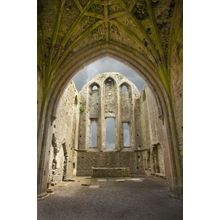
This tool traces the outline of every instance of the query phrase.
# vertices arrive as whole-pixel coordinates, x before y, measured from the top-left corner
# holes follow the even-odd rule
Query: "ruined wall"
[[[157,98],[151,89],[146,84],[144,91],[140,94],[132,83],[119,73],[105,73],[99,75],[84,86],[80,93],[81,101],[80,122],[79,145],[77,151],[77,175],[92,175],[92,167],[129,167],[132,174],[153,174],[165,176],[164,157],[164,150],[167,144],[165,127],[163,123],[163,112]],[[106,117],[115,117],[115,137],[116,146],[112,149],[108,149],[105,145],[105,121]],[[97,146],[91,146],[90,124],[94,119],[97,123]],[[130,146],[124,146],[123,137],[124,134],[123,127],[124,122],[130,127]]]
[[[70,82],[64,92],[59,102],[57,109],[56,116],[53,122],[53,128],[51,148],[50,152],[49,175],[49,181],[50,183],[72,178],[75,172],[76,161],[76,156],[74,152],[74,148],[78,145],[78,133],[79,111],[79,100],[77,91],[74,86],[73,82]]]
[[[148,174],[155,174],[165,176],[164,157],[164,150],[167,144],[165,127],[163,123],[163,113],[159,102],[156,97],[153,93],[151,89],[146,85],[144,90],[141,95],[139,102],[139,110],[140,114],[138,116],[139,121],[140,121],[138,126],[140,131],[141,137],[137,136],[137,138],[140,144],[140,148],[137,149],[142,153],[144,170]]]
[[[140,169],[138,165],[137,159],[137,153],[135,152],[92,152],[87,151],[85,152],[79,152],[77,153],[78,157],[77,164],[77,176],[91,176],[92,174],[92,167],[126,167],[130,168],[130,172],[133,174],[140,174]],[[141,173],[143,174],[143,169]]]
[[[53,122],[53,128],[50,158],[50,166],[49,183],[70,179],[75,175],[82,176],[92,175],[92,167],[129,167],[131,174],[150,174],[165,175],[164,160],[164,150],[166,143],[166,132],[163,123],[163,113],[159,103],[150,88],[146,85],[144,90],[141,95],[132,83],[119,73],[105,73],[97,76],[83,87],[79,94],[77,92],[72,82],[68,85],[61,98],[57,110],[56,117]],[[114,117],[115,121],[115,147],[109,150],[105,145],[105,125],[105,120],[109,117]],[[124,146],[123,137],[124,133],[122,123],[127,123],[130,127],[130,146]],[[97,124],[97,141],[96,146],[92,146],[91,141],[91,124],[94,120]]]
[[[135,85],[122,75],[118,73],[109,72],[107,73],[100,74],[84,86],[80,92],[81,101],[80,106],[79,142],[77,154],[77,175],[91,175],[91,167],[94,166],[107,167],[128,166],[134,174],[137,168],[139,171],[139,165],[137,165],[137,157],[134,151],[136,149],[135,130],[136,129],[135,122],[135,101],[140,95]],[[108,147],[106,141],[108,131],[106,134],[106,118],[113,118],[115,122],[115,147],[111,148]],[[97,146],[91,146],[91,123],[96,120],[97,126]],[[124,122],[129,128],[129,146],[124,146],[123,137],[124,137],[123,126]]]

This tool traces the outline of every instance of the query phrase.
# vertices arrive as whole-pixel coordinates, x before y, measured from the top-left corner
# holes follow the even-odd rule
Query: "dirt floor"
[[[51,189],[54,191],[47,196],[38,200],[38,220],[120,220],[179,220],[183,219],[183,215],[182,200],[175,199],[170,196],[168,186],[165,180],[158,177],[146,177],[124,178],[99,178],[101,179],[86,177],[76,177],[73,182],[65,182],[58,184]]]

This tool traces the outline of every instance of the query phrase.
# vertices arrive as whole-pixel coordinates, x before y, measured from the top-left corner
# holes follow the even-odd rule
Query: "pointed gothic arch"
[[[177,145],[177,136],[174,118],[174,115],[171,104],[171,100],[157,74],[156,73],[152,64],[147,62],[145,58],[140,54],[135,54],[127,48],[125,48],[118,44],[99,44],[101,43],[86,47],[74,55],[74,58],[61,70],[58,69],[59,73],[52,83],[51,89],[47,95],[43,109],[42,114],[40,115],[38,127],[38,194],[46,192],[48,167],[48,153],[51,140],[51,130],[50,128],[53,123],[53,119],[56,115],[57,104],[67,84],[73,76],[79,71],[82,66],[107,55],[125,63],[139,73],[147,81],[153,92],[159,98],[164,114],[164,122],[166,127],[168,140],[167,148],[165,150],[165,164],[169,183],[171,191],[177,195],[182,194],[182,182],[181,167]]]
[[[91,84],[90,87],[90,92],[98,92],[100,87],[101,86],[97,83],[95,82]]]

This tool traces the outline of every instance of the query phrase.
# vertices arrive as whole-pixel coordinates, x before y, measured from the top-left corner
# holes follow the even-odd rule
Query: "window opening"
[[[110,86],[111,85],[115,84],[114,83],[114,80],[112,78],[108,78],[105,80],[105,84]]]
[[[123,123],[122,125],[123,129],[123,146],[126,147],[130,147],[130,124],[126,122],[127,123]]]
[[[107,149],[114,149],[115,147],[115,118],[111,117],[112,118],[106,118],[105,121],[105,128],[106,126],[105,135],[105,144]]]
[[[91,89],[93,91],[97,91],[98,90],[98,86],[97,85],[93,85]]]
[[[121,88],[121,92],[127,94],[128,92],[128,87],[125,85],[124,84]]]
[[[93,147],[97,147],[97,122],[95,120],[91,120],[90,129],[90,147],[95,148]]]

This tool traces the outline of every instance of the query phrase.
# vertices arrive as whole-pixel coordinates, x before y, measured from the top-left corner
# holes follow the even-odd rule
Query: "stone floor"
[[[182,200],[175,199],[169,196],[168,186],[165,180],[158,177],[126,178],[108,178],[96,179],[88,177],[76,177],[74,182],[64,182],[54,187],[53,192],[46,197],[38,200],[38,220],[118,220],[182,220]]]

